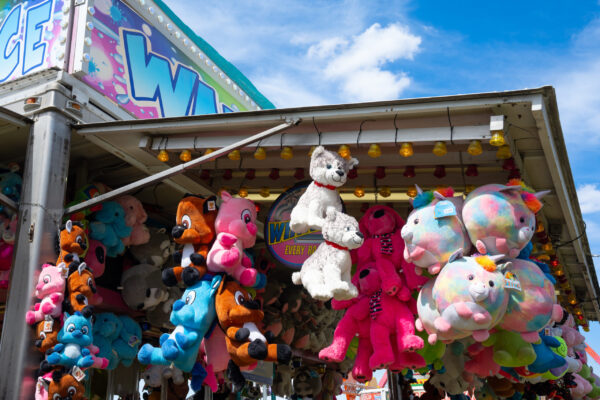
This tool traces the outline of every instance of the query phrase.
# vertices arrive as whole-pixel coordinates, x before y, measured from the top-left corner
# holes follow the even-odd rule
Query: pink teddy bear
[[[216,240],[208,253],[206,265],[210,272],[225,272],[233,277],[245,287],[260,286],[266,283],[266,278],[255,270],[249,257],[244,254],[244,249],[254,247],[256,240],[256,236],[258,229],[256,223],[257,217],[256,206],[252,201],[241,198],[233,198],[227,191],[221,191],[221,197],[223,201],[220,207],[215,222]]]
[[[358,334],[358,349],[354,364],[352,371],[352,375],[358,382],[369,382],[372,378],[372,370],[369,365],[369,360],[373,352],[370,337],[370,326],[369,297],[361,294],[355,299],[339,301],[334,299],[331,302],[332,308],[338,310],[346,309],[347,310],[335,329],[332,344],[319,352],[319,358],[323,360],[337,362],[343,361],[351,341]]]
[[[44,320],[45,316],[49,316],[57,318],[61,317],[62,313],[62,302],[64,298],[64,294],[66,281],[63,274],[66,268],[65,263],[61,263],[57,266],[49,264],[44,264],[36,286],[36,297],[42,301],[34,305],[34,310],[26,312],[26,322],[31,325],[37,322]]]
[[[125,246],[136,245],[141,245],[147,243],[150,239],[150,233],[145,223],[148,217],[141,202],[136,198],[130,195],[126,195],[114,200],[125,210],[125,221],[126,225],[132,228],[131,234],[127,237],[123,238],[122,241]]]

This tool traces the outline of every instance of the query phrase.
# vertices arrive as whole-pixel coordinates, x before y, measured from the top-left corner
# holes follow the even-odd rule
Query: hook
[[[447,116],[450,128],[450,141],[452,145],[454,145],[453,138],[453,130],[454,128],[452,124],[450,114],[449,107],[447,107]]]
[[[360,125],[359,130],[357,137],[357,148],[359,147],[359,143],[360,137],[362,133],[362,128],[364,123],[369,122],[375,122],[375,120],[373,119],[366,119],[368,120],[363,120]]]
[[[193,148],[194,152],[197,152],[196,141],[197,143],[197,136],[194,137]]]
[[[396,124],[396,121],[398,114],[395,114],[393,122],[395,129],[395,146],[397,146],[397,142],[398,130],[399,130]]]
[[[313,115],[312,119],[313,125],[317,133],[318,137],[318,144],[320,147],[321,143],[321,138],[322,132],[320,132],[317,126],[315,121],[315,117]]]

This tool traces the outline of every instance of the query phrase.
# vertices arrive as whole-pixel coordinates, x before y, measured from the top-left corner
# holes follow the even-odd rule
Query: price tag
[[[140,338],[139,338],[133,334],[129,339],[128,341],[128,345],[131,347],[135,347],[135,345],[136,345],[140,342]]]
[[[438,219],[451,216],[456,216],[457,214],[455,205],[451,201],[447,200],[443,200],[436,203],[434,210],[434,219]]]
[[[43,332],[46,333],[50,333],[53,331],[53,327],[54,321],[52,320],[45,320],[43,323]]]
[[[36,384],[36,393],[41,393],[43,390],[44,392],[48,390],[48,383],[42,378],[44,377],[39,377]]]
[[[510,272],[506,272],[505,277],[505,288],[510,289],[514,289],[520,291],[522,290],[521,285],[516,275]]]
[[[85,380],[85,374],[78,366],[74,366],[71,373],[74,378],[79,382],[81,382],[84,378]]]
[[[216,202],[212,200],[207,202],[207,207],[209,211],[216,211]]]

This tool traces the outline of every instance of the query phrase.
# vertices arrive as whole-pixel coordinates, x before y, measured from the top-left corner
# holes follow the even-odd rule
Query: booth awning
[[[550,242],[538,250],[556,260],[567,279],[560,291],[566,301],[589,320],[599,320],[600,312],[597,299],[600,292],[560,124],[555,92],[551,86],[536,89],[366,103],[309,107],[151,120],[123,121],[74,126],[77,133],[147,174],[153,174],[182,163],[179,156],[198,158],[210,150],[222,148],[291,120],[300,120],[299,124],[291,126],[280,133],[242,147],[239,152],[224,156],[167,180],[174,193],[192,192],[203,194],[215,193],[224,188],[236,193],[241,191],[265,209],[278,195],[303,177],[308,178],[308,153],[311,147],[320,144],[350,153],[361,161],[358,174],[343,187],[341,194],[349,212],[357,214],[366,202],[394,203],[395,208],[406,216],[409,206],[408,201],[415,184],[427,189],[450,185],[459,193],[469,192],[473,187],[489,183],[506,183],[510,177],[520,177],[537,191],[549,190],[539,221]]]

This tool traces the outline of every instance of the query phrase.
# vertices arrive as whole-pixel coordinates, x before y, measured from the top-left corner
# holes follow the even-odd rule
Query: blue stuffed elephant
[[[127,367],[131,366],[138,352],[142,337],[142,331],[140,325],[130,317],[125,315],[122,315],[118,317],[122,324],[122,328],[117,338],[112,343],[114,349],[118,354],[123,365]]]
[[[122,239],[130,236],[132,228],[126,225],[125,218],[125,211],[117,202],[107,202],[103,204],[102,209],[95,214],[94,221],[90,223],[90,238],[100,241],[106,248],[107,257],[115,257],[124,252],[125,248]]]
[[[98,357],[103,357],[109,360],[109,363],[107,369],[112,369],[116,368],[119,362],[119,355],[118,351],[115,351],[113,343],[119,336],[123,325],[119,317],[112,313],[101,313],[96,315],[96,320],[93,327],[94,340],[94,345],[99,348]]]

